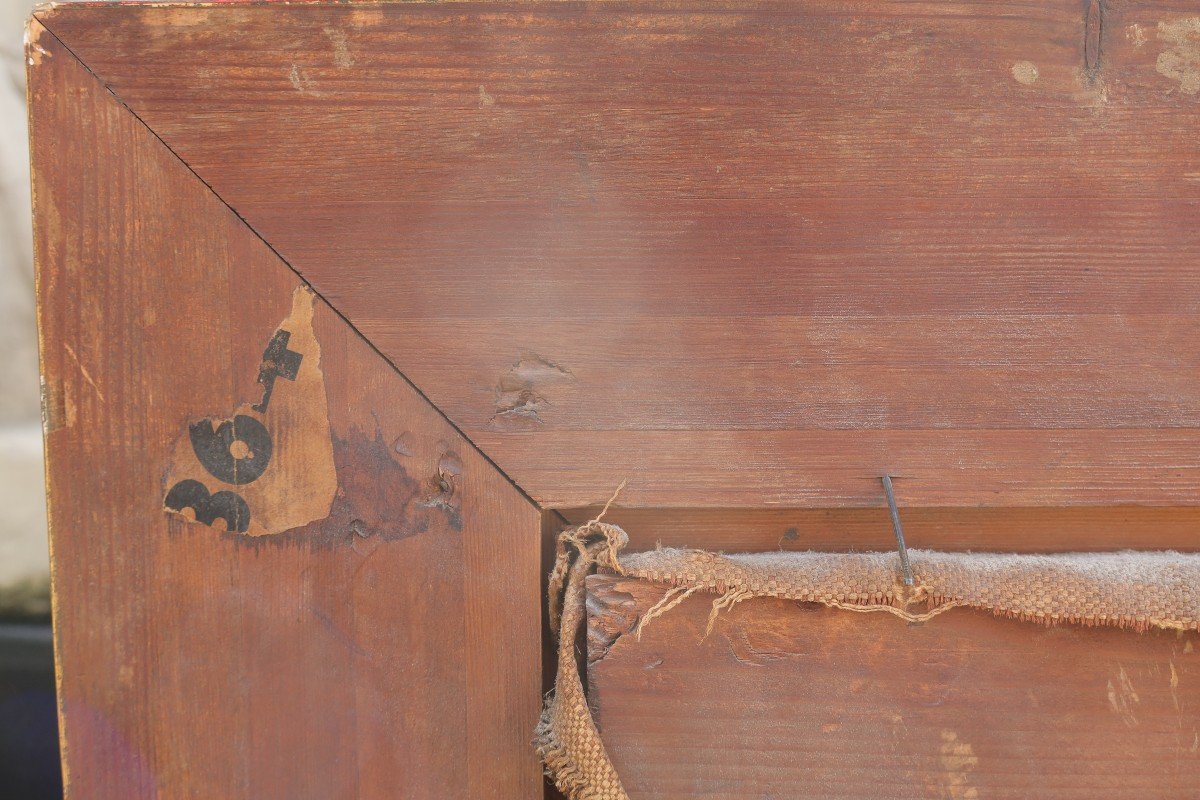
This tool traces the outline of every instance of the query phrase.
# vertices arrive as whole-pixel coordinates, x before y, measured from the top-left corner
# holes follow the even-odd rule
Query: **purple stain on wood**
[[[89,796],[88,781],[95,781],[97,776],[105,776],[110,786],[120,786],[123,796],[145,800],[155,800],[159,797],[157,781],[148,759],[112,721],[113,717],[100,708],[83,700],[67,697],[62,700],[61,711],[64,735],[72,742],[86,743],[86,747],[71,748],[72,759],[66,779],[73,790],[73,796]],[[102,788],[92,784],[91,789]]]

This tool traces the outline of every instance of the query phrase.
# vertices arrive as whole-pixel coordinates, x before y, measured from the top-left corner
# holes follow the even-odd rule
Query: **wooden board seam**
[[[250,232],[311,291],[335,313],[348,328],[352,331],[440,416],[454,430],[530,503],[540,511],[542,507],[534,497],[519,484],[453,420],[387,356],[377,347],[373,341],[364,335],[344,313],[319,291],[235,208],[231,205],[151,127],[52,29],[45,18],[45,12],[54,9],[55,3],[36,8],[30,19],[30,24],[37,23],[92,76],[108,95],[143,127],[193,176]]]

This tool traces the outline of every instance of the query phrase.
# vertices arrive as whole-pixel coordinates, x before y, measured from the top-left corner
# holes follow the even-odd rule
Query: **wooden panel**
[[[522,434],[472,433],[472,437],[522,487],[537,487],[541,503],[557,508],[591,505],[606,500],[623,479],[630,479],[621,503],[635,507],[846,506],[879,506],[881,474],[902,476],[896,484],[906,506],[1041,506],[1106,505],[1135,498],[1143,504],[1194,506],[1200,499],[1200,430],[1168,428],[1149,437],[1140,430],[943,431],[885,431],[871,437],[860,431],[607,431],[529,432]],[[523,457],[536,451],[537,459]]]
[[[902,508],[900,512],[909,547],[946,551],[1031,552],[1099,552],[1126,549],[1200,551],[1200,508],[1093,507],[1059,508],[1032,507],[1028,508]],[[889,515],[881,500],[880,507],[855,509],[635,509],[614,505],[604,518],[621,526],[629,534],[628,552],[651,550],[656,546],[696,548],[719,552],[808,551],[850,552],[892,551],[896,545]],[[581,524],[596,517],[601,507],[565,509],[560,513],[572,524]]]
[[[1190,796],[1200,776],[1200,660],[1195,633],[1158,632],[1139,634],[1121,630],[1074,627],[1047,628],[954,609],[924,625],[909,625],[883,614],[853,614],[767,599],[746,600],[720,618],[712,635],[702,641],[711,598],[693,597],[647,626],[640,641],[626,631],[663,593],[661,586],[608,576],[589,578],[589,687],[606,747],[632,799],[807,797],[868,799],[1023,798],[1171,798]]]
[[[542,776],[529,742],[540,701],[539,511],[283,263],[54,37],[34,21],[29,36],[39,289],[53,552],[54,613],[68,797],[83,800],[180,797],[243,798],[540,798]],[[237,412],[250,420],[233,429],[240,445],[255,419],[267,435],[241,454],[227,441],[223,453],[240,468],[225,483],[188,437]],[[177,515],[165,509],[174,488],[197,480],[192,509]],[[280,532],[270,504],[300,509],[311,523]],[[203,525],[204,492],[237,510]],[[262,375],[279,370],[268,404]],[[267,349],[279,330],[290,333],[284,349]],[[265,473],[249,474],[270,446]],[[247,534],[228,533],[248,515]]]
[[[635,505],[866,505],[881,471],[905,471],[910,505],[1196,504],[1200,499],[1200,396],[1195,349],[1200,280],[1200,158],[1195,4],[1181,0],[1056,0],[1044,3],[788,2],[723,0],[703,3],[470,3],[378,6],[54,7],[40,17],[196,171],[538,501],[558,507],[597,502],[627,477]]]

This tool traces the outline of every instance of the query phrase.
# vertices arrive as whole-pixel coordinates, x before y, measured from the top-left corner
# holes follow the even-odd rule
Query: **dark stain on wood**
[[[392,455],[379,430],[371,437],[353,425],[344,437],[334,432],[332,437],[334,458],[339,483],[327,518],[271,536],[248,537],[225,533],[222,539],[255,550],[267,547],[302,547],[320,550],[343,547],[361,550],[360,540],[396,541],[425,533],[439,525],[429,506],[422,501],[424,489],[421,481],[412,476]],[[448,520],[449,526],[458,532],[462,529],[460,514],[457,527]]]
[[[424,533],[430,529],[429,515],[420,505],[421,485],[393,456],[380,431],[370,437],[353,426],[344,437],[335,433],[333,437],[335,462],[339,479],[339,488],[328,518],[313,525],[310,531],[298,534],[304,536],[311,534],[315,544],[350,544],[354,535],[361,538],[376,537],[384,541],[393,541]]]

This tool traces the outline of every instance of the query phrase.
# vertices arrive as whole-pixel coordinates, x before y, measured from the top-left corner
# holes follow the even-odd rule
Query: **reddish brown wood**
[[[94,5],[48,9],[39,16],[165,141],[541,504],[564,507],[597,503],[628,477],[627,504],[642,506],[865,506],[877,502],[879,473],[900,473],[909,506],[1187,504],[1200,500],[1200,381],[1195,380],[1200,241],[1194,221],[1200,198],[1194,3],[1175,0],[938,3],[721,0],[699,4],[620,2],[171,7]]]
[[[589,687],[605,744],[631,798],[715,798],[811,797],[834,798],[981,798],[1176,798],[1190,796],[1200,775],[1200,663],[1196,634],[1037,626],[955,609],[923,625],[910,625],[886,615],[855,614],[766,599],[748,600],[721,616],[712,635],[702,640],[711,599],[695,596],[650,624],[639,642],[628,629],[663,595],[662,587],[626,578],[589,578]]]
[[[880,474],[898,475],[897,490],[905,506],[1109,506],[1136,496],[1142,505],[1193,506],[1200,495],[1200,436],[1194,429],[1159,429],[1148,438],[1145,430],[1104,430],[946,431],[879,431],[867,436],[861,431],[531,431],[520,435],[472,432],[472,437],[522,487],[539,487],[541,503],[561,509],[605,501],[622,480],[629,480],[620,502],[636,507],[861,507],[881,504]],[[536,449],[537,458],[511,458]]]
[[[1034,508],[902,508],[900,513],[909,547],[947,551],[1030,552],[1101,552],[1128,548],[1200,551],[1200,509],[1193,507],[1169,508],[1110,507]],[[657,546],[698,548],[727,553],[773,551],[892,551],[896,545],[888,511],[882,506],[871,509],[651,509],[611,508],[604,519],[620,525],[629,534],[629,552],[650,550]],[[573,524],[581,524],[598,515],[599,507],[564,510],[563,515]]]
[[[1200,278],[1197,9],[1183,0],[904,3],[749,0],[560,3],[536,1],[438,4],[74,4],[38,10],[29,43],[41,315],[65,758],[72,797],[536,797],[541,787],[529,742],[539,696],[539,560],[558,525],[583,520],[626,479],[613,519],[630,527],[636,548],[656,541],[729,550],[889,548],[878,476],[892,473],[914,545],[1034,551],[1196,547],[1200,505]],[[627,753],[646,745],[665,782],[707,768],[719,787],[759,766],[794,794],[929,796],[1181,796],[1196,778],[1189,640],[1104,632],[1045,632],[955,613],[924,629],[806,614],[804,635],[832,657],[800,675],[790,656],[707,678],[721,644],[672,641],[671,657],[695,658],[677,681],[622,654],[642,652],[624,637],[594,673],[606,724]],[[275,442],[274,472],[237,487],[207,474],[188,437],[189,424],[256,412],[265,347],[286,328],[310,371],[278,382],[272,408],[259,415]],[[171,488],[188,479],[245,496],[252,522],[234,535],[163,509]],[[828,698],[862,710],[858,677],[889,696],[910,729],[871,719],[826,720]],[[806,729],[768,740],[793,748],[786,763],[737,726],[784,723],[789,709]],[[669,704],[689,679],[701,682],[700,702],[642,716],[620,710]],[[628,744],[663,721],[687,725],[684,735]],[[661,621],[664,634],[691,624],[701,600]],[[966,710],[960,719],[932,702],[942,690]],[[1136,737],[1123,727],[1136,689]],[[667,796],[694,796],[696,786],[664,785]]]
[[[301,281],[38,21],[30,24],[32,123],[53,559],[54,611],[68,797],[91,800],[166,797],[251,798],[483,797],[510,800],[541,796],[541,772],[529,743],[540,699],[539,511],[323,302],[316,300],[309,338],[294,317],[287,323],[307,371],[319,359],[320,391],[280,377],[264,417],[275,448],[261,491],[223,483],[180,455],[190,422],[225,418],[263,396],[258,377],[265,346],[293,308],[294,296],[313,304]],[[311,525],[251,538],[164,511],[164,496],[177,479],[203,481],[209,490],[244,491],[254,520],[268,501],[284,499],[322,512]],[[323,494],[326,469],[336,478],[336,493]]]

